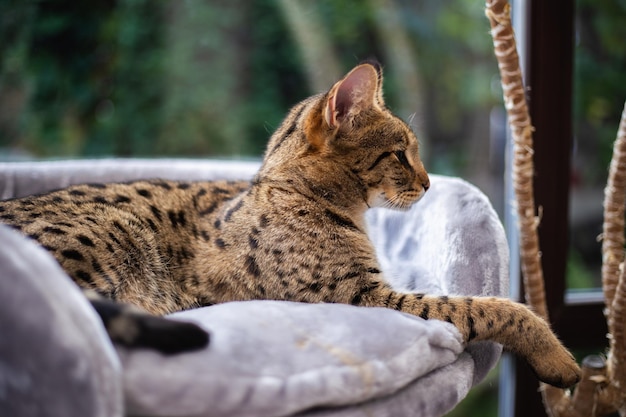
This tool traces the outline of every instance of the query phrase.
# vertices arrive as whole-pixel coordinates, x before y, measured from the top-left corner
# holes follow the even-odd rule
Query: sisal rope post
[[[540,220],[536,215],[533,185],[534,176],[532,127],[525,96],[525,93],[514,34],[510,16],[510,6],[506,0],[488,0],[486,14],[490,21],[495,53],[498,63],[503,91],[504,102],[514,142],[513,181],[519,219],[520,237],[520,254],[525,290],[526,300],[536,313],[545,319],[548,317],[546,304],[543,274],[541,263],[537,228]]]
[[[607,320],[610,337],[610,348],[608,360],[608,374],[611,387],[621,394],[620,404],[615,404],[624,416],[624,398],[626,391],[626,333],[624,327],[626,320],[626,272],[623,267],[624,257],[624,216],[626,200],[626,104],[621,117],[617,137],[614,143],[613,154],[609,170],[609,175],[605,189],[602,252],[603,256],[602,279],[605,297]]]
[[[602,277],[609,330],[611,335],[608,363],[600,355],[586,357],[582,365],[582,378],[573,396],[567,391],[543,384],[540,388],[547,413],[553,417],[600,417],[619,411],[621,416],[626,416],[626,317],[626,269],[623,265],[624,259],[624,216],[626,200],[626,109],[625,105],[615,145],[604,199],[605,217],[603,228],[603,258]],[[514,35],[510,18],[510,6],[506,0],[487,0],[486,14],[490,21],[495,53],[499,66],[505,104],[514,142],[513,180],[519,218],[520,238],[520,254],[526,299],[536,313],[547,320],[548,316],[537,232],[538,220],[535,215],[535,208],[532,179],[533,173],[533,155],[532,128],[526,102]]]
[[[527,105],[513,28],[510,16],[510,6],[506,0],[486,0],[486,14],[490,22],[495,54],[497,59],[503,91],[504,101],[513,138],[513,184],[516,197],[520,236],[520,258],[524,282],[526,301],[538,315],[547,320],[548,314],[545,296],[544,281],[537,230],[539,220],[536,215],[533,185],[534,176],[532,126]],[[594,398],[597,392],[598,376],[605,368],[599,371],[588,364],[583,364],[583,378],[576,392],[574,402],[568,391],[563,390],[541,383],[541,390],[545,408],[548,414],[554,417],[574,417],[595,415],[589,410],[594,409]]]
[[[612,305],[620,274],[620,266],[624,260],[624,211],[626,184],[626,108],[625,106],[613,150],[613,156],[610,164],[609,175],[604,193],[604,218],[602,240],[602,254],[603,258],[602,273],[602,282],[606,305],[609,313]]]

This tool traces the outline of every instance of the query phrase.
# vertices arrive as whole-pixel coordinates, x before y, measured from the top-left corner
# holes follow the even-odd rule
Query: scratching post
[[[626,319],[626,274],[623,267],[624,257],[624,209],[626,202],[626,110],[625,106],[614,148],[604,200],[603,253],[602,277],[610,339],[610,350],[607,363],[600,355],[588,356],[582,363],[582,379],[572,396],[569,391],[542,384],[540,388],[547,413],[554,417],[573,417],[602,416],[619,411],[621,416],[626,416],[626,333],[624,326]],[[505,105],[514,142],[513,181],[517,204],[520,234],[520,257],[527,303],[543,318],[548,319],[537,229],[539,218],[536,214],[532,178],[534,173],[532,127],[527,107],[515,39],[510,17],[510,6],[506,0],[486,0],[486,14],[490,22],[495,52],[499,67]]]

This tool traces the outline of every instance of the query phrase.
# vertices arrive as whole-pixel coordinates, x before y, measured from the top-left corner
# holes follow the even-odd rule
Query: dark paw
[[[147,348],[156,350],[164,354],[174,354],[201,349],[207,346],[209,342],[209,334],[195,323],[172,320],[142,312],[128,305],[104,299],[97,299],[89,299],[102,320],[110,338],[114,343],[131,348]]]
[[[207,346],[209,342],[209,334],[199,326],[193,323],[179,321],[153,316],[144,315],[138,321],[138,331],[135,341],[135,346],[154,349],[164,354],[174,354],[201,349]]]

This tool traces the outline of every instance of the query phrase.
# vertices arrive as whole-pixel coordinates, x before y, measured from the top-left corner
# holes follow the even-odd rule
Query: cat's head
[[[362,200],[368,207],[381,206],[402,210],[407,209],[422,197],[429,186],[429,179],[420,159],[417,139],[407,124],[389,111],[384,104],[382,89],[382,71],[378,63],[363,63],[353,69],[327,92],[310,98],[296,105],[269,142],[262,171],[267,172],[281,166],[303,164],[319,167],[319,176],[327,175],[329,182],[340,180],[357,184]]]

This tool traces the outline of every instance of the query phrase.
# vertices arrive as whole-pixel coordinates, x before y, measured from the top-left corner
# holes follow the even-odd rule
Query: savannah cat
[[[269,299],[388,307],[429,319],[441,319],[455,324],[465,341],[492,340],[524,358],[542,381],[561,387],[570,387],[579,380],[579,368],[570,353],[561,345],[546,323],[521,304],[498,298],[432,296],[394,291],[384,279],[372,245],[365,232],[364,212],[375,205],[405,211],[421,198],[429,187],[429,179],[418,154],[418,141],[407,125],[386,108],[382,93],[382,70],[376,62],[359,64],[327,92],[306,99],[295,106],[269,141],[262,166],[252,181],[183,182],[152,180],[118,184],[90,184],[73,186],[52,193],[0,202],[0,219],[34,239],[50,251],[77,284],[111,301],[92,299],[106,323],[111,323],[123,301],[155,315],[235,300]],[[157,328],[172,321],[132,312],[142,327]],[[200,333],[193,334],[193,324],[183,330],[172,323],[174,331],[189,332],[191,343],[207,343]],[[133,345],[135,335],[116,334],[116,338]],[[186,346],[170,347],[173,352]]]

